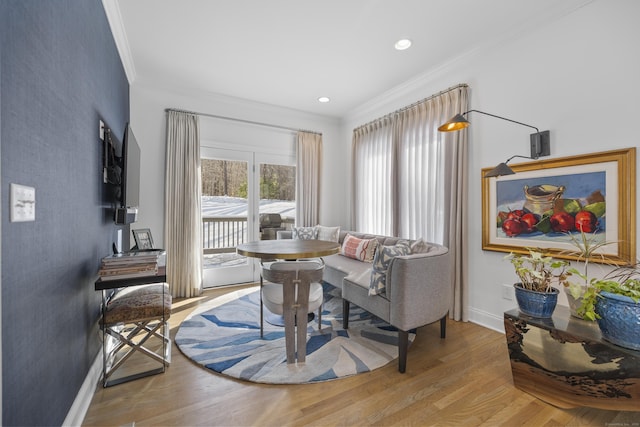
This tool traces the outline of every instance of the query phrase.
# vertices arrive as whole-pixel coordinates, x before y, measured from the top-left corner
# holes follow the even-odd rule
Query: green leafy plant
[[[552,285],[555,281],[565,286],[571,273],[568,271],[569,261],[555,259],[547,254],[541,249],[527,248],[528,254],[517,254],[511,253],[505,258],[510,260],[520,281],[523,288],[540,292],[551,292]]]
[[[602,264],[609,264],[604,254],[597,252],[603,247],[616,242],[609,241],[599,241],[597,232],[587,233],[581,230],[579,235],[572,233],[567,233],[575,249],[562,251],[561,254],[575,256],[578,263],[582,263],[583,267],[582,271],[572,267],[567,271],[580,278],[582,283],[571,281],[565,281],[564,286],[568,288],[570,294],[575,298],[580,298],[590,284],[597,279],[589,277],[588,271],[590,260],[598,258]]]
[[[582,301],[581,305],[578,309],[578,314],[585,319],[593,321],[602,318],[595,310],[597,298],[603,298],[600,293],[603,291],[629,297],[636,303],[640,303],[640,264],[619,267],[613,270],[602,279],[592,280],[589,286],[582,297]]]

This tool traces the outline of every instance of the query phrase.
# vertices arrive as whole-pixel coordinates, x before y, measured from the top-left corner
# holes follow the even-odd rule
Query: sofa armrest
[[[292,239],[293,235],[293,232],[290,230],[279,230],[276,235],[278,240],[285,239]]]
[[[386,292],[390,302],[390,324],[406,331],[418,327],[435,322],[445,316],[450,307],[452,291],[450,254],[448,248],[437,244],[430,252],[397,257],[391,261],[387,275],[387,287]]]

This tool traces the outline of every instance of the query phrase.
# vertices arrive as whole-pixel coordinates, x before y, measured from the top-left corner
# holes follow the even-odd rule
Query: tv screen
[[[120,184],[120,208],[116,209],[115,220],[116,224],[128,224],[136,222],[139,203],[140,187],[140,170],[141,152],[138,144],[130,125],[127,123],[123,140],[121,157],[122,173],[122,178]]]
[[[122,200],[121,205],[126,208],[135,207],[136,209],[139,205],[140,183],[140,168],[141,154],[139,146],[130,125],[127,124],[123,141],[123,148],[122,152],[123,158]]]

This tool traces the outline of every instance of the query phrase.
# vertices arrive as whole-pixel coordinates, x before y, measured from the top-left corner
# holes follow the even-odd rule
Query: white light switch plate
[[[10,214],[10,222],[22,222],[35,221],[35,188],[12,183],[10,185],[11,194],[10,201],[11,205]]]

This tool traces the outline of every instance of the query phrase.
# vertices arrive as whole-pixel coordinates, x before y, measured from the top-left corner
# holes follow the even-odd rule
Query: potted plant
[[[562,254],[576,256],[576,263],[583,263],[582,272],[576,268],[569,268],[568,272],[580,278],[580,281],[568,280],[564,282],[564,288],[568,301],[571,315],[575,317],[582,318],[578,311],[584,294],[592,281],[597,280],[589,277],[589,264],[591,259],[596,258],[600,259],[599,263],[608,264],[605,256],[599,252],[600,248],[615,242],[605,241],[599,241],[597,230],[592,233],[586,233],[581,227],[579,237],[573,233],[567,233],[575,249],[563,251]]]
[[[514,284],[516,298],[520,311],[527,315],[534,317],[547,318],[551,317],[557,303],[558,289],[551,285],[556,282],[564,286],[571,274],[567,269],[569,262],[555,259],[545,253],[543,249],[537,249],[527,248],[528,254],[509,254],[506,258],[510,260],[520,281]]]
[[[640,264],[636,264],[628,266],[622,266],[613,270],[602,279],[593,280],[583,296],[578,312],[586,320],[597,321],[603,338],[617,345],[635,350],[640,350]]]

